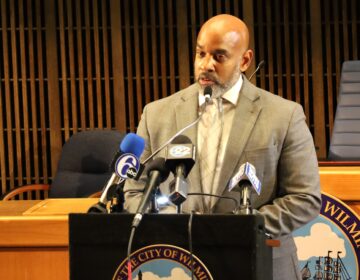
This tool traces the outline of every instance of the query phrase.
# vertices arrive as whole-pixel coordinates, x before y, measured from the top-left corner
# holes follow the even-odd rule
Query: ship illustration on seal
[[[301,270],[302,280],[348,280],[352,279],[343,262],[340,257],[341,251],[337,251],[337,255],[335,258],[331,257],[332,251],[328,251],[327,256],[319,256],[315,263],[315,272],[313,276],[308,266],[312,264],[308,261]]]

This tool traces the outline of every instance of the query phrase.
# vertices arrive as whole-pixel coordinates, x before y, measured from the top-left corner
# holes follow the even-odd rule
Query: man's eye
[[[202,58],[203,56],[204,58],[206,54],[205,53],[205,52],[200,51],[196,53],[198,54],[198,56]]]
[[[221,62],[225,60],[225,55],[221,54],[216,54],[215,57],[216,61],[217,61]]]

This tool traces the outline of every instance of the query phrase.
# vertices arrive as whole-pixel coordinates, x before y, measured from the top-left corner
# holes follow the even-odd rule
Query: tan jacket
[[[312,136],[307,126],[302,108],[299,104],[282,98],[254,86],[245,77],[240,93],[224,159],[224,164],[220,174],[220,184],[217,188],[217,194],[239,198],[239,194],[235,192],[228,192],[227,187],[229,181],[243,163],[247,161],[255,166],[257,175],[262,183],[262,190],[259,197],[255,192],[251,195],[252,205],[265,217],[266,230],[276,238],[281,237],[289,246],[290,251],[294,252],[295,247],[289,234],[317,216],[320,210],[321,204],[318,164]],[[179,130],[195,120],[198,114],[198,88],[195,84],[170,96],[148,104],[144,109],[137,133],[146,139],[147,146],[142,156],[143,160]],[[182,206],[185,212],[192,210],[206,212],[202,197],[196,196],[189,196]],[[188,177],[190,183],[189,192],[201,192],[199,163],[196,162]],[[210,212],[215,213],[224,213],[232,211],[235,207],[230,200],[219,199]],[[135,212],[141,195],[129,191],[126,195],[126,208],[131,212]],[[195,145],[197,142],[197,127],[195,126],[184,133]],[[127,181],[125,190],[143,188],[144,184]],[[274,255],[284,255],[280,251]],[[164,157],[164,152],[158,155]],[[163,186],[166,192],[167,186]],[[291,242],[287,241],[290,237]]]

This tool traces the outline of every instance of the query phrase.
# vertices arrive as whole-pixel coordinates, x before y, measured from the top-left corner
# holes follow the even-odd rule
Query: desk
[[[344,202],[348,205],[360,216],[360,166],[320,166],[320,171],[319,169],[321,187],[322,191],[336,197]]]
[[[55,200],[51,199],[42,201],[6,201],[0,202],[0,279],[10,279],[14,280],[21,279],[58,279],[60,280],[69,279],[69,272],[68,233],[68,213],[85,213],[90,206],[96,203],[98,199],[59,199]]]

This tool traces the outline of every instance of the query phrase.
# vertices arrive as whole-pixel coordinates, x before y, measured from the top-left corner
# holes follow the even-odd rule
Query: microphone
[[[206,88],[205,86],[204,93],[205,101],[205,105],[210,101],[212,94],[212,90],[211,86],[207,86]]]
[[[252,210],[251,206],[250,197],[251,190],[254,189],[259,196],[261,192],[261,183],[256,176],[256,171],[254,166],[247,162],[240,166],[239,171],[235,175],[229,182],[228,187],[229,192],[233,190],[241,193],[240,201],[240,205],[238,210],[237,208],[236,214],[241,214],[245,215],[252,214]]]
[[[165,163],[169,170],[173,173],[175,178],[170,184],[170,189],[169,200],[177,206],[179,207],[187,198],[188,183],[186,179],[190,171],[195,163],[195,159],[196,149],[189,138],[184,135],[180,135],[175,138],[167,148],[166,153],[166,159]]]
[[[141,172],[143,167],[140,163],[139,158],[144,150],[145,146],[145,140],[141,137],[133,133],[130,133],[125,136],[120,145],[119,150],[115,155],[110,166],[114,171],[104,187],[98,203],[90,208],[87,212],[106,212],[106,205],[108,201],[108,196],[110,189],[114,186],[123,185],[127,178],[137,178]]]
[[[263,60],[261,60],[258,65],[254,72],[250,75],[249,79],[250,81],[254,74],[255,74],[265,65],[265,61]]]
[[[137,210],[132,223],[132,228],[137,228],[140,223],[145,212],[148,206],[151,199],[160,183],[164,182],[168,178],[170,171],[166,166],[164,158],[159,157],[155,159],[148,164],[146,168],[148,179],[144,189],[144,193]]]
[[[204,90],[205,102],[205,106],[203,106],[199,116],[196,120],[185,127],[181,129],[177,132],[168,140],[156,150],[147,158],[141,163],[145,164],[152,159],[162,150],[174,140],[174,139],[185,131],[187,130],[198,123],[201,119],[202,115],[207,104],[209,104],[210,101],[211,103],[212,89],[210,86],[206,86]]]

